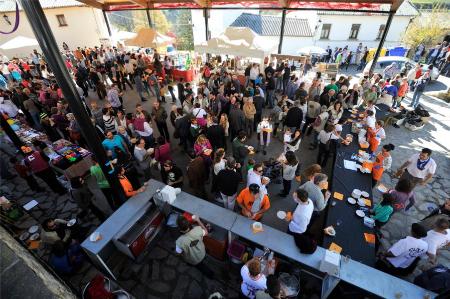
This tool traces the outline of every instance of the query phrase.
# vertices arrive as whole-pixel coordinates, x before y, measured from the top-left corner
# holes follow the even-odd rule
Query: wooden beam
[[[405,0],[393,0],[391,5],[390,10],[392,12],[396,12],[401,5],[404,1]]]
[[[86,5],[89,6],[99,9],[103,10],[103,4],[95,0],[77,0],[77,1]]]
[[[133,1],[133,3],[138,5],[144,8],[147,8],[148,6],[148,4],[146,0],[131,0],[132,3]]]
[[[199,6],[203,8],[210,7],[211,5],[211,1],[209,0],[193,0],[194,2],[195,3],[199,5]]]
[[[289,8],[290,5],[292,0],[280,0],[278,1],[281,7],[285,8]]]

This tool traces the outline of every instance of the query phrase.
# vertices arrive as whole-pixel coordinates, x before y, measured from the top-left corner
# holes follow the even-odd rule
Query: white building
[[[373,14],[364,13],[363,11],[351,12],[314,11],[292,11],[287,13],[282,49],[282,53],[294,55],[302,47],[315,45],[323,48],[329,47],[349,47],[352,51],[361,43],[369,48],[377,48],[387,20],[387,15]],[[275,15],[269,15],[259,14],[258,10],[212,10],[209,21],[211,37],[219,36],[228,26],[243,27],[248,27],[269,40],[279,42],[279,36],[281,25],[281,12]],[[384,46],[391,47],[402,45],[402,36],[412,19],[419,15],[417,9],[407,0],[401,5],[393,19]],[[205,41],[205,28],[203,16],[203,11],[192,10],[192,18],[194,34],[194,45]],[[380,10],[389,11],[389,5],[381,5]]]
[[[377,48],[389,16],[377,14],[370,14],[362,12],[343,12],[321,11],[316,13],[316,22],[313,28],[317,28],[315,31],[313,44],[325,48],[328,46],[333,47],[344,47],[348,45],[350,49],[355,49],[360,42],[369,48]],[[383,46],[387,48],[402,45],[402,36],[410,23],[419,13],[415,7],[408,1],[405,1],[399,8],[393,19]],[[384,5],[380,5],[382,10]],[[387,10],[389,5],[384,8]]]
[[[88,47],[98,46],[103,42],[109,41],[109,36],[106,24],[101,10],[87,6],[77,1],[73,0],[56,1],[54,0],[40,0],[46,16],[59,47],[62,48],[62,43],[66,42],[70,48],[87,46]],[[10,31],[14,26],[16,10],[15,5],[15,1],[0,1],[0,14],[3,16],[0,19],[0,27],[3,32]],[[18,29],[14,33],[8,34],[0,34],[0,45],[17,36],[22,36],[34,38],[34,34],[26,16],[22,8],[20,11],[20,21]],[[29,55],[34,48],[39,49],[39,46],[34,46],[8,50],[0,50],[0,52],[10,58],[14,57],[24,57]]]

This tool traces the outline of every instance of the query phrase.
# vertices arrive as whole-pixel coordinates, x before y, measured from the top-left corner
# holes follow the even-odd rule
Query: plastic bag
[[[296,296],[299,294],[300,290],[300,283],[299,278],[296,277],[296,276],[281,272],[279,276],[279,279],[281,287],[285,296],[288,297]]]

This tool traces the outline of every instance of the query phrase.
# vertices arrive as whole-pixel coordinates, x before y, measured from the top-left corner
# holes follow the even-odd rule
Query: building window
[[[358,24],[353,24],[351,28],[349,39],[357,39],[359,32],[360,26],[362,25]]]
[[[380,40],[383,34],[385,29],[385,25],[383,24],[381,25],[380,25],[377,36],[376,40]]]
[[[329,39],[330,32],[331,28],[331,24],[323,24],[322,27],[320,38],[321,39]]]
[[[60,27],[64,26],[68,26],[67,22],[66,21],[65,17],[62,13],[61,15],[56,15],[57,20]]]

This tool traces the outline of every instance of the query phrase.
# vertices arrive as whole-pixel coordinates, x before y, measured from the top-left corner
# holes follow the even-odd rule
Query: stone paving
[[[413,154],[425,147],[429,148],[433,151],[432,158],[437,162],[437,169],[436,174],[430,183],[425,186],[417,186],[414,191],[416,201],[415,206],[406,212],[395,213],[383,228],[382,233],[384,237],[381,241],[384,248],[389,248],[393,243],[409,234],[411,224],[420,221],[429,214],[430,210],[439,205],[442,205],[446,199],[450,198],[450,104],[431,97],[426,96],[421,98],[421,103],[430,113],[431,117],[430,121],[423,129],[416,131],[411,131],[403,127],[397,129],[392,126],[386,129],[386,133],[387,137],[384,143],[392,143],[397,147],[392,153],[393,159],[392,170],[383,175],[382,183],[389,187],[394,187],[398,180],[392,176],[398,168]],[[440,250],[437,262],[450,267],[450,252],[447,250]],[[416,270],[408,279],[411,280],[423,269],[431,267],[427,260],[421,262]],[[375,200],[379,201],[381,193],[374,190]],[[407,99],[406,103],[410,104]]]
[[[120,273],[118,283],[137,298],[201,298],[215,291],[220,291],[229,298],[237,298],[239,290],[239,269],[227,263],[221,263],[211,259],[209,261],[213,269],[226,269],[217,275],[218,280],[207,279],[196,269],[187,265],[174,255],[174,242],[177,233],[168,230],[160,239],[155,248],[137,263],[124,258],[118,261],[115,268]],[[396,148],[393,154],[393,170],[403,163],[410,155],[424,147],[429,147],[434,151],[433,156],[438,165],[436,177],[427,186],[415,188],[416,206],[406,213],[396,213],[382,231],[384,237],[381,241],[382,247],[387,248],[396,241],[409,233],[410,224],[418,221],[427,215],[430,206],[440,205],[450,194],[450,161],[449,157],[450,139],[450,105],[430,97],[423,97],[422,102],[430,111],[431,121],[421,130],[412,132],[403,127],[397,129],[392,127],[386,128],[387,138],[385,142],[395,143]],[[79,211],[75,203],[71,201],[67,195],[59,196],[49,191],[34,194],[22,179],[16,178],[9,181],[1,181],[0,190],[11,194],[21,205],[34,198],[40,204],[31,210],[30,217],[25,217],[18,227],[24,229],[42,221],[46,217],[55,217],[69,219],[75,216]],[[271,183],[269,189],[273,208],[264,216],[264,221],[277,229],[286,230],[287,223],[276,218],[275,213],[281,208],[288,210],[296,206],[290,198],[281,198],[275,195],[281,188],[281,184]],[[98,272],[88,261],[78,273],[69,279],[70,284],[78,291]],[[300,161],[305,167],[315,161],[316,153],[307,149],[311,137],[305,137],[297,154]],[[266,157],[259,153],[255,158],[259,161],[278,156],[281,152],[281,142],[274,138]],[[172,150],[175,161],[183,170],[189,160],[173,142]],[[126,93],[125,106],[128,111],[133,111],[138,98],[134,90]],[[437,261],[450,266],[450,252],[441,250]],[[397,180],[392,178],[392,170],[384,175],[382,181],[386,186],[393,187]],[[100,222],[91,214],[85,224],[94,229]],[[45,261],[48,257],[49,248],[38,249],[38,253]],[[424,261],[414,273],[429,266]],[[379,200],[381,193],[374,191],[375,201]],[[150,110],[151,102],[144,102],[144,108]],[[111,213],[100,204],[99,207],[107,213]],[[248,143],[256,143],[255,136]],[[324,171],[329,173],[331,164]],[[170,104],[166,104],[166,109],[170,110]],[[298,183],[294,183],[292,189],[296,187]],[[169,130],[173,130],[169,124]]]

